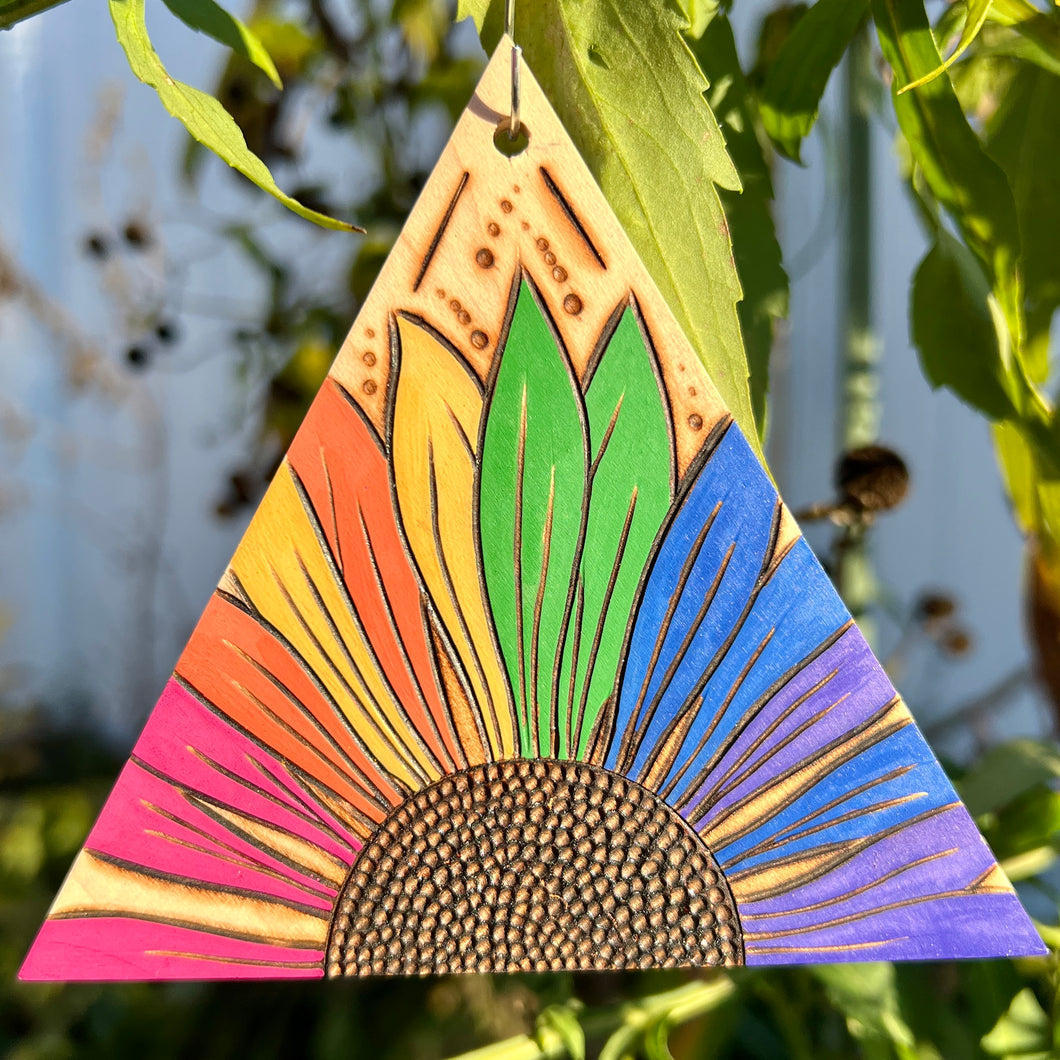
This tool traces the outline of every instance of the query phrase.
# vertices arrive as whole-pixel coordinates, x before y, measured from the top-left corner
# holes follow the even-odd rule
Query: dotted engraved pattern
[[[354,864],[337,909],[329,942],[327,965],[329,975],[414,974],[739,964],[744,959],[735,902],[709,850],[680,817],[652,793],[618,775],[583,763],[549,760],[510,760],[477,766],[434,783],[404,803],[380,827]]]

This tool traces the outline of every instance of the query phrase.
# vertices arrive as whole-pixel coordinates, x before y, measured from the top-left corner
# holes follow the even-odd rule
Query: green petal
[[[655,360],[648,347],[637,313],[627,305],[617,318],[613,333],[599,345],[604,351],[587,385],[585,398],[590,438],[590,502],[574,610],[561,673],[560,750],[574,758],[583,754],[597,714],[612,693],[626,631],[640,576],[672,499],[675,470],[670,422]]]
[[[527,756],[555,753],[559,662],[571,612],[573,573],[577,565],[583,530],[588,462],[584,414],[570,367],[529,283],[522,281],[509,331],[491,384],[481,452],[479,501],[480,529],[486,585],[498,637],[513,688],[522,750]]]

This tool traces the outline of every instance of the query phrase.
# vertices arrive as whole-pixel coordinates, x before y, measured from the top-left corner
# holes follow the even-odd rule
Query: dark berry
[[[95,232],[88,235],[85,239],[83,244],[85,253],[89,256],[98,260],[104,260],[110,255],[110,247],[109,240],[101,233]]]
[[[150,361],[150,355],[148,350],[142,346],[135,345],[128,348],[125,353],[125,359],[129,366],[139,370],[146,368]]]
[[[179,340],[180,334],[178,326],[173,321],[167,320],[163,320],[156,325],[155,334],[159,342],[168,345],[174,344]]]
[[[146,225],[139,221],[134,220],[128,222],[123,229],[123,237],[127,244],[137,250],[142,250],[149,246],[151,241],[151,235]]]

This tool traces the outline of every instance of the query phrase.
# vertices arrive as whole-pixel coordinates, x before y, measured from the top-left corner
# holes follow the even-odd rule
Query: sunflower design
[[[409,312],[393,313],[383,431],[334,378],[323,387],[54,905],[22,972],[24,978],[295,977],[924,958],[1041,952],[1041,944],[1007,881],[737,428],[727,416],[702,426],[700,450],[679,475],[672,409],[657,350],[633,292],[619,301],[579,375],[529,269],[518,268],[489,370],[481,374],[439,326]]]

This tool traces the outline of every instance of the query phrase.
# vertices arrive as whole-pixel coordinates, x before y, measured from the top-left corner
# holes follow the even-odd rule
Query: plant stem
[[[735,993],[735,984],[727,976],[691,982],[671,990],[608,1008],[584,1010],[572,1004],[569,1009],[577,1018],[587,1039],[597,1039],[620,1032],[627,1033],[631,1041],[661,1019],[675,1026],[707,1013],[720,1005]],[[536,1036],[520,1035],[461,1055],[451,1060],[561,1060],[569,1055],[559,1033],[543,1028]]]
[[[858,29],[847,55],[845,106],[848,184],[844,265],[845,305],[843,361],[841,367],[841,448],[843,452],[876,441],[879,425],[878,343],[872,327],[872,256],[870,102],[865,91],[873,72],[867,21]],[[868,612],[878,593],[863,525],[852,525],[843,536],[835,567],[839,591],[868,640],[872,640]]]

